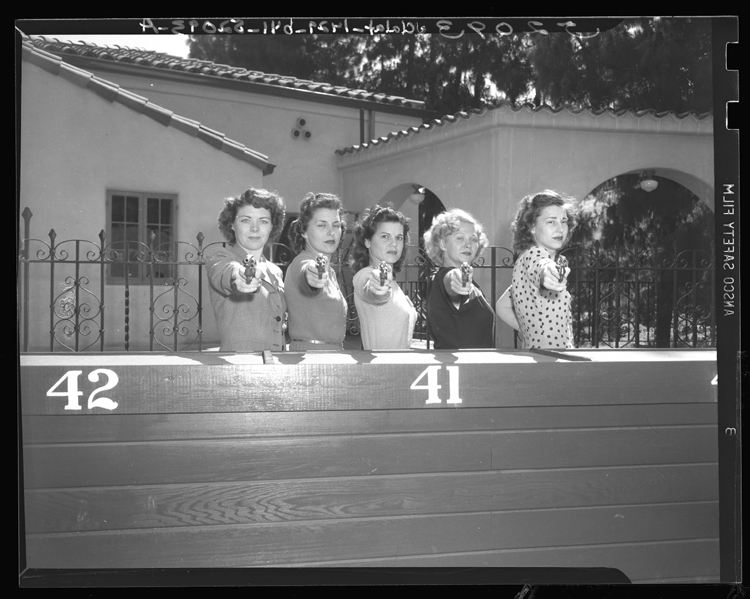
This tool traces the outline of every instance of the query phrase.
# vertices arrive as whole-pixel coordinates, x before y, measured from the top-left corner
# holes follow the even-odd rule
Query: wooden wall
[[[31,568],[173,568],[272,566],[383,566],[608,567],[620,569],[632,582],[719,582],[719,530],[715,351],[598,350],[547,355],[527,352],[375,352],[242,355],[211,353],[176,355],[25,355],[21,357],[23,463],[27,566]],[[428,403],[430,382],[439,403]]]

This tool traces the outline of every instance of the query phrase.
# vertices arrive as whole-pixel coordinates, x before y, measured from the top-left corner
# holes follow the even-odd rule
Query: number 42
[[[417,378],[409,388],[413,390],[428,390],[428,395],[427,404],[438,403],[442,401],[439,397],[438,392],[442,387],[438,382],[438,371],[443,367],[438,364],[433,366],[428,366]],[[463,402],[459,395],[459,366],[446,366],[449,377],[449,397],[446,402],[448,404],[458,404]],[[418,384],[427,376],[427,385],[422,385]]]
[[[72,370],[67,372],[45,393],[49,397],[68,397],[68,402],[64,407],[65,410],[81,410],[82,406],[79,403],[79,397],[83,395],[83,392],[78,390],[78,380],[83,371],[77,370]],[[107,397],[94,397],[99,393],[112,388],[118,384],[119,378],[116,373],[108,369],[97,369],[88,374],[88,380],[95,383],[99,381],[99,376],[103,375],[107,377],[107,383],[94,390],[88,397],[88,409],[99,408],[109,410],[113,410],[118,407],[118,403]],[[67,382],[67,390],[63,391],[55,390],[65,382]]]

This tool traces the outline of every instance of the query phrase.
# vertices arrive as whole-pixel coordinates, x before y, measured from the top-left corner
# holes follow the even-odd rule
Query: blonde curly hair
[[[485,233],[483,225],[474,217],[466,211],[456,208],[452,208],[436,216],[430,229],[424,235],[425,249],[430,260],[435,264],[439,266],[443,266],[443,256],[444,252],[440,246],[440,242],[448,237],[458,231],[462,223],[467,223],[472,224],[479,239],[479,248],[477,252],[477,258],[488,244],[488,239]]]

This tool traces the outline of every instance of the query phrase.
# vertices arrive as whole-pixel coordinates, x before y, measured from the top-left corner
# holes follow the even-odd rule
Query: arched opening
[[[419,247],[424,248],[424,233],[429,230],[435,217],[446,210],[445,207],[436,194],[427,188],[422,187],[424,197],[419,204],[419,214],[418,218],[419,228]]]
[[[652,174],[629,173],[617,176],[596,187],[579,203],[579,217],[567,254],[574,266],[571,278],[574,288],[574,318],[578,323],[576,346],[647,347],[690,347],[715,346],[714,290],[714,215],[711,209],[686,187],[668,178]]]
[[[425,186],[419,183],[408,183],[396,186],[383,196],[380,202],[381,204],[390,203],[407,217],[411,219],[411,245],[423,248],[423,235],[431,227],[434,217],[446,209],[436,194]]]

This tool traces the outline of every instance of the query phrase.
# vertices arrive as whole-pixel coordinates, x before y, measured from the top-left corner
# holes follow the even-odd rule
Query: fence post
[[[692,286],[693,306],[691,323],[692,335],[692,346],[697,348],[698,311],[698,290],[697,283],[696,262],[698,257],[693,249],[691,257]]]
[[[24,220],[24,227],[23,242],[22,257],[24,265],[23,270],[23,279],[24,277],[22,306],[23,312],[23,352],[28,351],[29,311],[28,307],[29,303],[29,272],[30,268],[29,257],[30,229],[30,220],[33,215],[30,209],[27,207],[22,211],[22,216]]]
[[[75,321],[75,351],[79,352],[80,322],[80,311],[81,307],[80,302],[80,240],[76,240],[75,245],[75,276],[74,280],[75,292],[75,307],[74,311]]]
[[[100,308],[100,351],[104,352],[105,314],[105,278],[106,274],[105,269],[105,256],[104,252],[106,237],[105,229],[101,229],[99,234],[100,244]]]
[[[621,311],[621,279],[620,274],[621,252],[620,246],[616,248],[615,279],[615,283],[614,287],[615,295],[615,347],[620,348],[620,340],[622,316]]]
[[[49,233],[50,243],[50,279],[49,283],[50,287],[50,302],[49,306],[50,312],[50,352],[54,351],[54,294],[55,290],[54,285],[55,246],[54,242],[56,237],[56,232],[52,228]]]
[[[710,327],[711,333],[710,345],[714,347],[716,346],[716,313],[717,309],[721,309],[721,303],[716,304],[716,295],[714,291],[716,289],[715,270],[712,268],[709,275],[709,299],[709,308],[713,304],[711,311],[710,309],[711,319]]]
[[[491,306],[494,311],[495,305],[497,300],[496,285],[496,253],[497,247],[493,246],[491,249],[491,280],[492,298],[492,302]]]
[[[197,308],[198,312],[198,350],[202,352],[202,308],[203,304],[202,289],[202,273],[204,261],[203,256],[203,246],[204,236],[202,232],[199,232],[196,237],[198,244],[198,304]],[[175,251],[175,258],[177,258],[177,251]]]
[[[575,291],[577,320],[579,324],[574,333],[574,342],[575,346],[580,346],[581,334],[581,325],[580,327],[582,309],[580,295],[579,271],[581,267],[582,259],[581,257],[582,247],[575,247],[571,255],[572,259],[570,260],[571,266],[571,274],[574,273],[573,284]]]
[[[639,261],[637,258],[635,264],[634,290],[635,312],[635,346],[636,348],[640,347],[640,321],[639,317],[640,307],[640,290],[639,267],[638,269]]]
[[[672,347],[677,348],[679,344],[679,340],[678,329],[679,325],[678,312],[678,290],[677,286],[678,276],[678,267],[677,256],[675,256],[675,266],[673,274],[673,294],[672,317]]]
[[[597,240],[594,245],[594,291],[592,315],[592,343],[594,347],[598,348],[600,343],[598,326],[599,316],[599,299],[600,295],[599,280],[600,242]]]
[[[125,352],[129,351],[129,312],[130,306],[129,273],[130,257],[129,250],[130,240],[125,240],[125,261],[124,276],[125,281],[124,285],[125,309],[124,336],[125,334]]]
[[[152,245],[155,238],[155,231],[150,229],[148,242],[149,255],[148,269],[149,287],[149,351],[153,351],[154,347],[155,328],[154,327],[154,313],[155,309],[154,302],[154,285],[153,252]]]

